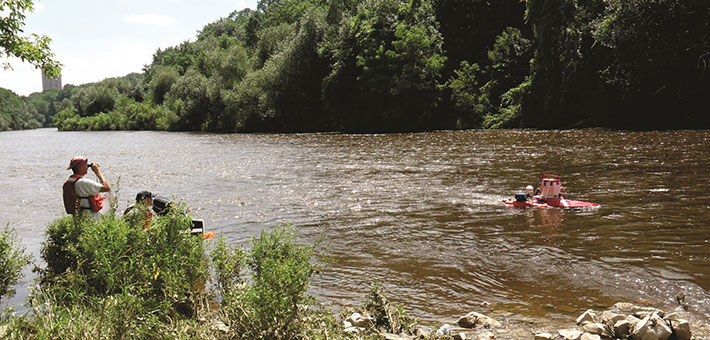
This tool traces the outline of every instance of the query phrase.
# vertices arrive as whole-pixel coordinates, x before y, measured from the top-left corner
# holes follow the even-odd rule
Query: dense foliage
[[[22,278],[22,268],[30,263],[30,257],[25,254],[25,249],[20,246],[14,230],[10,229],[5,229],[0,232],[0,302],[14,295],[13,286],[18,284]]]
[[[24,107],[14,98],[12,108],[0,108],[0,130],[55,125],[61,130],[141,129],[235,132],[306,132],[313,131],[384,132],[463,128],[495,128],[514,127],[559,128],[594,126],[641,129],[710,127],[707,110],[710,79],[707,66],[710,61],[710,2],[699,0],[593,0],[584,2],[569,0],[391,0],[259,0],[256,10],[242,10],[205,26],[195,40],[157,51],[144,72],[24,98]]]
[[[67,217],[56,220],[48,227],[41,251],[46,267],[39,269],[40,277],[28,300],[32,312],[22,315],[11,315],[0,312],[0,339],[245,339],[282,340],[315,339],[380,339],[380,331],[412,333],[413,320],[401,308],[390,303],[380,287],[373,289],[360,312],[373,316],[371,326],[357,335],[345,333],[330,310],[318,304],[308,293],[310,278],[322,267],[317,245],[302,245],[296,241],[293,229],[285,226],[262,232],[253,238],[249,249],[226,244],[222,237],[214,244],[190,233],[191,220],[184,207],[176,209],[166,216],[154,218],[146,225],[145,208],[139,207],[121,218],[110,213],[99,220]],[[21,277],[21,270],[30,260],[19,246],[13,231],[0,231],[0,298],[11,296],[11,289]],[[214,273],[213,280],[207,269],[211,264]]]
[[[61,64],[54,59],[54,55],[49,48],[50,38],[46,36],[42,36],[35,34],[31,34],[32,38],[22,35],[25,23],[26,13],[33,11],[33,1],[29,0],[2,0],[0,3],[0,57],[16,57],[37,67],[43,69],[48,76],[59,76]],[[2,66],[6,69],[11,68],[10,63],[3,63]]]

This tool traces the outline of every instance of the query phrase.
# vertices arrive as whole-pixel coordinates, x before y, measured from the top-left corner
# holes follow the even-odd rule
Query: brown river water
[[[120,177],[120,209],[128,205],[138,191],[147,190],[186,201],[197,218],[205,219],[206,228],[232,243],[246,246],[253,235],[283,223],[292,224],[303,243],[324,238],[334,262],[313,279],[311,293],[336,309],[361,305],[372,281],[383,283],[392,299],[426,322],[454,318],[473,310],[485,312],[492,308],[536,319],[570,321],[588,308],[603,309],[619,301],[642,303],[670,310],[686,307],[695,321],[710,324],[710,131],[626,132],[600,130],[538,131],[526,130],[466,131],[376,135],[312,134],[217,134],[146,132],[57,132],[54,128],[0,133],[0,177],[5,194],[0,197],[0,224],[16,228],[23,244],[37,259],[47,223],[63,215],[60,185],[70,173],[64,169],[73,155],[81,154],[101,164],[103,173],[115,188]],[[571,199],[598,202],[602,207],[589,210],[572,210],[506,207],[502,202],[529,184],[535,185],[542,173],[559,173]],[[27,295],[27,282],[10,303],[20,306]]]

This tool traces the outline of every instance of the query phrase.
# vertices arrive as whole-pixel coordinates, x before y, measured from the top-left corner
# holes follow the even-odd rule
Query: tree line
[[[221,132],[391,132],[465,128],[569,128],[594,126],[637,129],[710,128],[707,105],[710,101],[710,3],[702,0],[527,0],[271,0],[259,0],[257,8],[238,11],[205,26],[194,40],[156,51],[151,64],[138,73],[79,86],[70,86],[22,98],[25,108],[24,118],[11,120],[13,129],[55,124],[60,130],[119,130],[128,129],[195,130]]]

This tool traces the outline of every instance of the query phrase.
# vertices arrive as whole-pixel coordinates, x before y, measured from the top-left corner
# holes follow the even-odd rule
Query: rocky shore
[[[710,324],[691,324],[686,313],[678,311],[668,313],[660,309],[620,302],[603,311],[588,310],[577,317],[575,324],[561,327],[557,325],[541,325],[541,322],[507,313],[496,313],[491,317],[474,311],[460,317],[456,320],[434,327],[418,325],[412,325],[409,332],[400,334],[380,333],[381,337],[388,340],[442,339],[467,340],[518,339],[551,340],[701,340],[710,339]],[[345,332],[365,336],[371,329],[375,319],[365,313],[353,313],[342,322]]]

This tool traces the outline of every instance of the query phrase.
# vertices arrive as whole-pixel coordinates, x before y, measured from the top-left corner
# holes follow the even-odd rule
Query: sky
[[[77,85],[99,81],[105,78],[123,76],[133,72],[142,72],[143,65],[152,63],[152,56],[158,48],[165,48],[177,45],[186,40],[195,41],[198,32],[207,24],[227,16],[233,11],[248,8],[256,9],[257,0],[110,0],[34,0],[34,12],[26,13],[23,37],[32,33],[49,36],[52,40],[50,47],[56,58],[62,65],[62,85],[70,84]],[[0,86],[23,96],[42,91],[41,72],[29,64],[17,59],[0,58],[0,64],[8,61],[14,70],[0,69]]]

